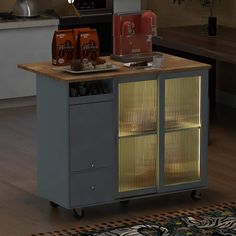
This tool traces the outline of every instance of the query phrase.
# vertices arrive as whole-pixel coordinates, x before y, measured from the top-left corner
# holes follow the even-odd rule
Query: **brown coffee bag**
[[[72,30],[58,30],[54,32],[54,35],[52,43],[52,64],[61,66],[68,65],[73,58],[74,60],[75,54],[75,41],[74,37],[73,32]]]
[[[90,61],[95,61],[99,56],[99,42],[97,33],[95,29],[89,29],[80,32],[80,41],[79,50],[80,58],[82,61],[85,57],[86,58]]]
[[[75,59],[80,59],[80,33],[85,32],[91,29],[89,28],[74,28],[73,31],[74,38],[75,42],[75,46],[74,55]]]

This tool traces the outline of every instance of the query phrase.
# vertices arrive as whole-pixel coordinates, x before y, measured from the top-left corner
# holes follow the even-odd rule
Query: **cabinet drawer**
[[[71,180],[71,206],[74,207],[79,206],[83,206],[110,201],[112,200],[112,175],[111,170],[107,168],[103,168],[103,169],[96,170],[83,173],[73,174],[72,173]]]
[[[105,167],[110,165],[112,160],[112,156],[114,152],[113,120],[112,111],[112,102],[103,102],[99,103],[83,104],[80,105],[70,106],[70,162],[72,171],[79,171],[88,169],[92,168],[96,168]]]

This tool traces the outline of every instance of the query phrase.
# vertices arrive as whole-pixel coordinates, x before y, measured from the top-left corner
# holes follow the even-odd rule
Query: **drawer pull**
[[[94,191],[95,190],[95,186],[91,186],[91,190]]]

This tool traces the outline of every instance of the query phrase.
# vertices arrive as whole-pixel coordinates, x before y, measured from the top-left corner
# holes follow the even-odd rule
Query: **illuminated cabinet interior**
[[[157,149],[158,145],[157,144],[158,134],[157,123],[158,119],[157,112],[158,108],[157,81],[152,80],[147,81],[124,83],[120,83],[118,89],[119,93],[118,98],[119,96],[119,192],[123,192],[154,187],[156,186],[156,173]]]
[[[186,76],[169,78],[162,80],[162,91],[160,91],[160,80],[152,80],[122,83],[118,83],[118,192],[120,193],[154,188],[159,189],[165,187],[197,182],[201,181],[201,172],[200,168],[201,164],[201,107],[201,76]],[[163,104],[161,108],[159,104]]]
[[[142,189],[150,187],[156,187],[156,154],[157,144],[156,139],[157,139],[156,135],[145,135],[143,136],[136,136],[130,137],[120,138],[119,143],[119,152],[120,150],[119,159],[119,192],[124,192],[134,190]]]
[[[194,77],[190,78],[186,78],[170,79],[165,81],[165,145],[164,168],[165,184],[178,184],[184,182],[197,181],[200,177],[200,134],[201,130],[200,113],[200,77]]]

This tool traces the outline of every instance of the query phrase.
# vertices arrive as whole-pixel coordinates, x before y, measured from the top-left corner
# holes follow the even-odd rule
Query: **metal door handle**
[[[91,190],[94,191],[95,190],[95,186],[91,186]]]

